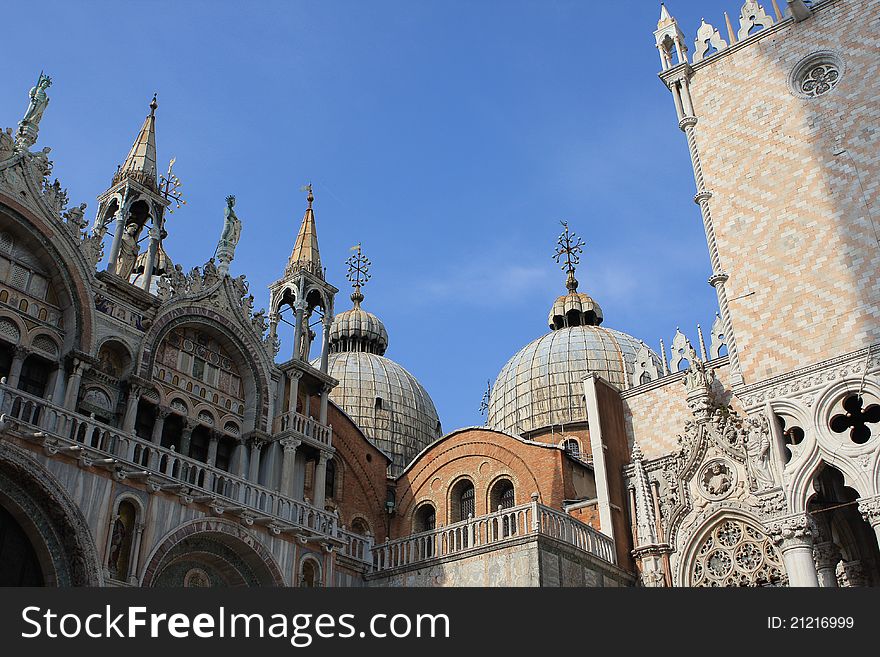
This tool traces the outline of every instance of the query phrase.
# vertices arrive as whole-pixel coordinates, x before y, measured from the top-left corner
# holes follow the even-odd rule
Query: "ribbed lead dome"
[[[378,354],[366,352],[340,352],[329,355],[329,373],[340,382],[330,393],[331,399],[345,411],[364,432],[367,438],[392,458],[391,474],[396,476],[426,447],[442,435],[442,429],[435,407],[428,393],[415,377],[399,364]]]
[[[630,384],[641,343],[636,338],[612,329],[589,325],[580,325],[555,330],[531,342],[514,355],[501,370],[491,390],[488,409],[488,426],[511,433],[522,434],[548,427],[587,421],[587,416],[582,381],[590,372],[595,373],[619,389],[625,389]],[[651,356],[659,367],[660,359],[652,351]]]
[[[366,352],[383,356],[388,346],[388,334],[382,321],[375,315],[360,308],[359,303],[353,308],[341,313],[336,316],[330,330],[329,338],[331,353],[336,353],[348,351],[355,352]]]

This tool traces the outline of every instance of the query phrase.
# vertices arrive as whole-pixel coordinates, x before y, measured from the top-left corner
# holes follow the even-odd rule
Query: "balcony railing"
[[[591,527],[565,514],[534,502],[495,512],[381,544],[374,548],[374,568],[381,571],[410,565],[436,558],[475,551],[485,546],[505,543],[529,535],[543,535],[562,541],[613,565],[616,560],[613,540]]]
[[[306,529],[318,534],[338,537],[337,516],[271,490],[237,475],[155,444],[75,412],[64,409],[48,401],[0,383],[0,413],[33,430],[32,437],[41,440],[48,453],[66,453],[98,466],[113,470],[118,476],[144,480],[161,490],[185,491],[188,497],[265,524],[275,524],[283,530]]]
[[[279,418],[279,431],[283,432],[290,431],[298,434],[302,437],[310,439],[326,446],[330,446],[332,441],[332,426],[322,424],[316,419],[315,419],[293,411],[282,414]]]
[[[338,537],[346,543],[340,550],[345,556],[368,565],[372,566],[373,560],[372,552],[373,540],[371,536],[364,536],[342,529],[338,529]]]

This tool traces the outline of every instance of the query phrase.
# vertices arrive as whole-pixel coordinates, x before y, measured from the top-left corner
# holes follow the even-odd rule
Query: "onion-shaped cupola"
[[[363,352],[383,356],[388,348],[388,334],[382,321],[375,315],[362,309],[360,304],[365,300],[361,288],[370,278],[369,268],[371,263],[362,252],[360,243],[356,247],[357,253],[349,259],[349,270],[347,277],[354,289],[350,297],[353,303],[352,308],[337,315],[330,330],[330,345],[331,353],[352,352]]]

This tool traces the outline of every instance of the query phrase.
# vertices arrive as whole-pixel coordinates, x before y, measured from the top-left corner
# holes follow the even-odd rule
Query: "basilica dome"
[[[550,332],[528,343],[504,365],[491,389],[488,406],[488,425],[499,430],[516,434],[525,434],[547,428],[586,422],[587,414],[582,382],[588,374],[594,373],[621,390],[631,386],[639,352],[644,348],[658,369],[662,366],[660,358],[639,340],[625,333],[600,326],[603,321],[602,309],[590,296],[577,291],[578,283],[574,276],[574,266],[578,260],[563,250],[568,260],[564,269],[568,270],[567,293],[557,298],[551,308],[548,320]],[[562,238],[570,245],[572,237],[567,228]]]
[[[352,299],[355,307],[336,315],[330,330],[330,352],[328,373],[340,382],[331,392],[329,397],[347,413],[362,430],[368,439],[392,458],[391,475],[398,475],[422,450],[441,436],[442,430],[436,409],[428,393],[415,377],[402,366],[384,356],[388,343],[388,335],[384,325],[377,316],[362,309],[360,305],[364,298],[360,291],[360,285],[356,285]]]

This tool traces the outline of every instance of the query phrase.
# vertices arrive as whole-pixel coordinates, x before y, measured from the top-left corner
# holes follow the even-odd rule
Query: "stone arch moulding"
[[[505,480],[509,481],[513,487],[515,500],[519,498],[521,504],[522,490],[516,476],[508,472],[504,472],[496,475],[490,480],[486,486],[484,493],[485,500],[484,500],[487,513],[493,513],[498,510],[491,507],[491,498],[494,487],[502,481]]]
[[[749,511],[728,507],[721,507],[704,520],[690,533],[685,547],[681,552],[675,571],[674,586],[691,586],[690,574],[697,557],[699,549],[710,535],[721,523],[729,520],[743,523],[764,536],[764,541],[768,538],[766,529],[761,521]],[[778,563],[773,564],[785,575],[785,568],[780,555],[778,555]]]
[[[27,452],[5,441],[0,441],[0,502],[24,524],[25,532],[35,546],[45,582],[50,585],[63,586],[104,586],[103,569],[92,532],[77,503],[73,501],[57,478]]]
[[[77,350],[87,353],[92,353],[94,344],[94,303],[91,290],[94,289],[94,273],[85,261],[81,249],[75,247],[65,231],[59,229],[44,219],[39,219],[29,210],[11,198],[0,192],[0,213],[12,219],[16,225],[14,229],[28,234],[45,252],[53,263],[58,276],[52,279],[60,281],[73,306],[74,325],[65,328],[65,340],[61,347],[63,351]]]
[[[164,559],[174,547],[190,538],[205,534],[219,536],[242,551],[238,554],[243,557],[257,558],[265,569],[264,576],[271,580],[262,585],[286,586],[282,572],[274,556],[256,535],[237,523],[221,518],[200,518],[185,523],[175,528],[157,541],[144,561],[144,567],[140,579],[140,586],[147,587],[152,586],[157,576],[161,573]]]
[[[220,335],[235,349],[240,360],[242,374],[248,373],[251,379],[250,386],[253,390],[254,398],[245,404],[245,410],[254,413],[252,418],[245,417],[246,425],[242,430],[262,429],[268,413],[268,406],[271,365],[265,350],[255,337],[244,331],[236,332],[229,327],[230,323],[223,315],[209,308],[188,306],[171,309],[156,319],[144,337],[138,368],[140,378],[151,381],[157,348],[171,331],[179,327],[190,326],[203,327]]]
[[[790,513],[798,513],[806,511],[808,499],[813,495],[812,483],[815,476],[821,469],[823,465],[832,466],[841,472],[844,478],[844,484],[858,493],[861,498],[871,497],[876,494],[877,490],[874,479],[867,470],[861,469],[858,463],[844,456],[828,452],[821,448],[816,448],[792,476],[788,486],[788,504]]]

